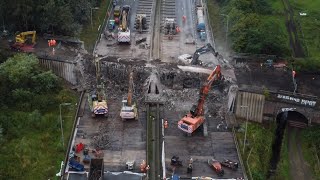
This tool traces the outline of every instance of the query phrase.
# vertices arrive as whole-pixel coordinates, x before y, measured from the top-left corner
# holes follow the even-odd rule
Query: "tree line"
[[[264,0],[217,0],[221,7],[224,14],[228,14],[229,18],[230,34],[229,34],[232,40],[232,47],[234,51],[243,53],[262,54],[270,54],[282,56],[286,56],[290,55],[290,51],[288,47],[288,37],[287,33],[283,27],[283,21],[276,16],[274,16],[273,9],[270,1]]]
[[[0,65],[0,91],[2,95],[0,97],[0,125],[3,129],[3,133],[9,137],[17,135],[12,133],[26,121],[20,122],[19,118],[12,118],[16,113],[12,112],[18,112],[19,113],[36,111],[36,114],[44,113],[52,108],[56,109],[59,102],[68,101],[72,101],[63,95],[62,86],[61,82],[57,76],[50,71],[44,71],[40,68],[38,59],[33,55],[17,54],[1,64]],[[33,123],[29,123],[29,125],[34,125]],[[25,128],[24,126],[20,128]]]
[[[41,33],[53,33],[61,35],[68,35],[72,36],[77,35],[80,33],[82,26],[90,21],[91,9],[93,7],[99,6],[102,0],[2,0],[0,3],[0,15],[2,23],[0,24],[10,32],[35,30]]]

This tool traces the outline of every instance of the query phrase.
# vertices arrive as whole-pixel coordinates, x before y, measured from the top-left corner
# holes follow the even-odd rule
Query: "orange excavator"
[[[202,87],[200,91],[200,96],[197,105],[193,105],[189,113],[184,116],[179,122],[178,120],[178,128],[187,133],[190,135],[201,125],[203,124],[205,119],[204,114],[204,106],[205,100],[207,96],[211,86],[213,82],[222,80],[221,70],[221,66],[217,65],[213,71],[208,77],[206,82]]]

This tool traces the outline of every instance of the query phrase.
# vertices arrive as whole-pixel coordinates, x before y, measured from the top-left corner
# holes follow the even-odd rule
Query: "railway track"
[[[176,0],[161,0],[161,27],[165,26],[164,25],[165,19],[167,18],[171,18],[176,19]]]
[[[150,59],[160,59],[160,31],[161,25],[160,27],[161,22],[160,15],[160,0],[154,0],[154,6],[153,23],[153,27],[151,41],[150,45],[151,43]]]
[[[146,16],[147,29],[145,30],[142,31],[144,32],[148,32],[150,30],[152,10],[154,5],[155,0],[149,1],[151,0],[140,0],[138,1],[138,5],[137,9],[136,14],[145,14]],[[136,29],[136,22],[135,20],[134,28]]]
[[[155,180],[156,179],[160,179],[162,173],[161,160],[161,150],[162,145],[161,124],[162,105],[159,103],[156,102],[152,103],[147,103],[146,107],[147,111],[147,133],[148,137],[147,137],[148,163],[150,163],[149,179]]]

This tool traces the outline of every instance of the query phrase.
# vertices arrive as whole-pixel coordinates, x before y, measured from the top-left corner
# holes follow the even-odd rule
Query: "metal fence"
[[[102,26],[101,24],[98,28],[98,32],[95,44],[92,50],[92,54],[94,55],[95,54],[95,50],[97,45],[100,41],[104,30],[104,28],[109,19],[109,13],[111,13],[112,6],[110,5],[112,5],[112,1],[110,0],[109,1],[109,2],[107,10],[108,14],[107,12],[106,14],[103,21]]]

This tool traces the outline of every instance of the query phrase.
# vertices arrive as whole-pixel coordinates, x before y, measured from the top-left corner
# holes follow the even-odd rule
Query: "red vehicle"
[[[223,170],[220,162],[214,159],[208,159],[208,165],[213,168],[213,169],[217,174],[218,176],[222,177],[224,174],[224,170]]]
[[[204,106],[205,100],[207,96],[211,86],[213,82],[221,80],[222,78],[220,65],[217,65],[213,71],[209,76],[206,83],[203,86],[200,91],[200,96],[198,102],[198,104],[193,106],[192,107],[188,114],[187,114],[179,121],[178,122],[178,128],[183,131],[189,134],[192,134],[197,128],[203,124],[205,119],[204,114]]]

